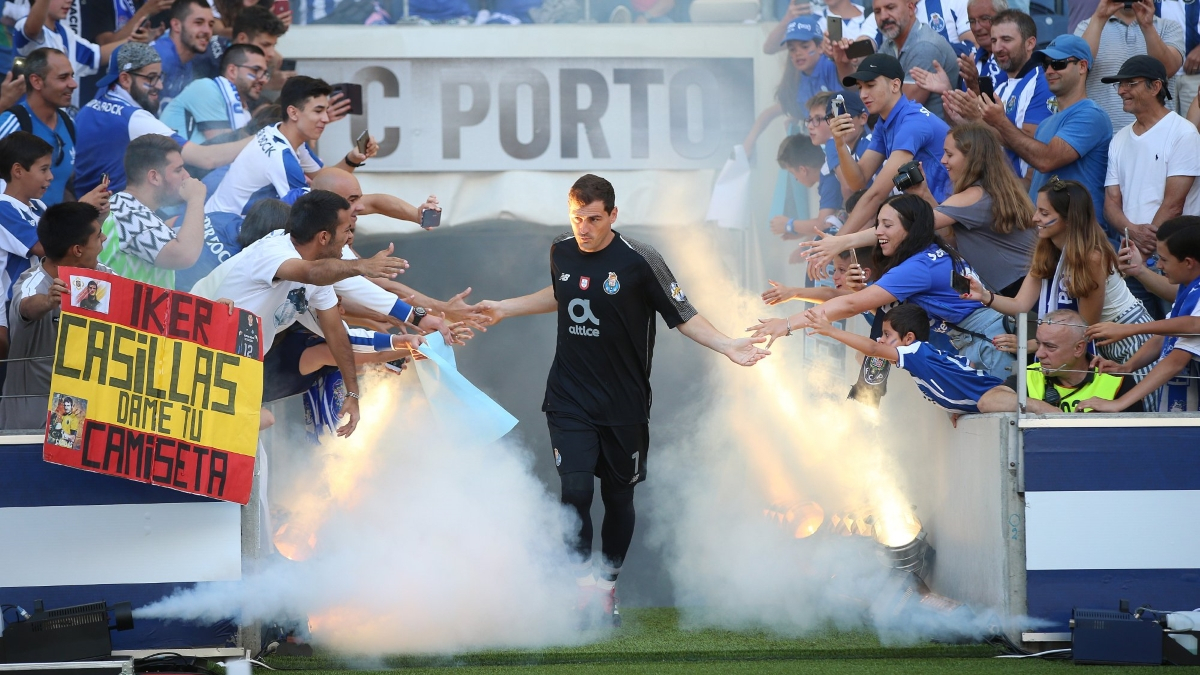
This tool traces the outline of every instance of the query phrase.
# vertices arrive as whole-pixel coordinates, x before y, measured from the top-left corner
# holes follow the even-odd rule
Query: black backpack
[[[6,112],[13,114],[17,120],[21,130],[29,133],[33,133],[32,119],[29,110],[23,106],[18,104],[8,109]],[[72,118],[61,109],[57,109],[56,111],[61,121],[65,126],[73,144],[76,142],[76,135],[75,128]]]

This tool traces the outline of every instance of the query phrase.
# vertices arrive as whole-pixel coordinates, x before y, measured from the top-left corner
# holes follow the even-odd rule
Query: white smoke
[[[661,434],[649,462],[654,480],[642,503],[653,544],[659,545],[687,623],[733,629],[759,628],[792,635],[833,627],[874,629],[886,643],[908,643],[923,639],[982,639],[1014,625],[1033,626],[1032,619],[1006,617],[988,608],[957,608],[913,595],[912,581],[889,569],[863,520],[871,515],[874,529],[924,516],[910,467],[900,463],[905,447],[921,441],[921,421],[903,418],[887,397],[879,411],[846,399],[849,383],[832,359],[801,358],[800,342],[806,339],[800,330],[773,343],[771,355],[750,369],[737,368],[716,355],[706,383],[711,396],[695,402],[683,425]],[[799,301],[771,309],[735,283],[711,237],[675,237],[663,252],[699,310],[727,334],[737,336],[757,318],[799,312]],[[856,370],[855,352],[847,350],[848,368]],[[909,376],[893,368],[892,380]]]
[[[527,452],[503,442],[483,446],[445,442],[420,406],[396,392],[400,378],[372,379],[365,392],[363,423],[349,440],[326,439],[307,463],[303,442],[278,442],[272,468],[291,463],[294,469],[272,474],[275,513],[286,512],[289,526],[313,529],[315,546],[300,563],[274,556],[236,583],[203,584],[136,611],[137,617],[211,621],[231,617],[242,622],[309,621],[313,642],[347,654],[450,653],[475,649],[573,643],[583,639],[571,621],[577,594],[562,533],[576,526],[532,473]],[[407,371],[401,378],[417,379]]]

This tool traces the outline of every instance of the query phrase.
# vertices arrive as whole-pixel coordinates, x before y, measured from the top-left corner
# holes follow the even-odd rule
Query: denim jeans
[[[951,342],[961,355],[966,357],[973,364],[992,375],[1004,380],[1013,375],[1016,370],[1016,359],[1014,355],[998,350],[990,340],[998,335],[1005,334],[1003,316],[992,309],[984,307],[975,311],[956,325],[963,331],[952,329],[949,334]],[[978,337],[969,333],[980,334],[988,339]]]

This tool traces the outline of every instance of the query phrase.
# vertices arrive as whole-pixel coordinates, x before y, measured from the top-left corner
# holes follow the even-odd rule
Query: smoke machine
[[[45,610],[41,600],[35,600],[33,612],[21,621],[5,625],[0,640],[0,663],[29,663],[79,661],[111,656],[112,650],[110,630],[124,631],[134,628],[131,602],[121,602],[110,606],[104,601],[57,609]]]

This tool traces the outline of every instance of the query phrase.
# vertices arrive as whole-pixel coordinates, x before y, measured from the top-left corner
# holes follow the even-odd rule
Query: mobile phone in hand
[[[842,26],[841,18],[833,15],[827,16],[827,32],[830,41],[839,41],[843,39]]]
[[[290,0],[274,0],[271,7],[271,11],[275,16],[280,16],[291,11]]]
[[[844,50],[845,54],[848,59],[852,59],[865,57],[875,53],[874,44],[869,40],[856,40]]]
[[[363,102],[363,90],[361,84],[351,83],[340,83],[332,85],[334,93],[341,93],[346,99],[350,101],[350,109],[349,114],[360,115],[364,113]]]
[[[971,291],[970,278],[955,271],[952,278],[952,288],[960,295],[968,295]]]
[[[360,154],[366,155],[368,143],[370,138],[368,130],[364,130],[357,138],[355,141],[356,148]]]
[[[294,59],[285,58],[281,60],[280,70],[286,72],[295,71],[297,67],[297,61],[298,60]]]
[[[994,82],[992,76],[981,76],[978,81],[980,93],[985,96],[990,100],[995,101]]]
[[[441,211],[436,209],[428,208],[422,211],[420,219],[420,226],[424,229],[430,229],[438,227],[440,224]]]

